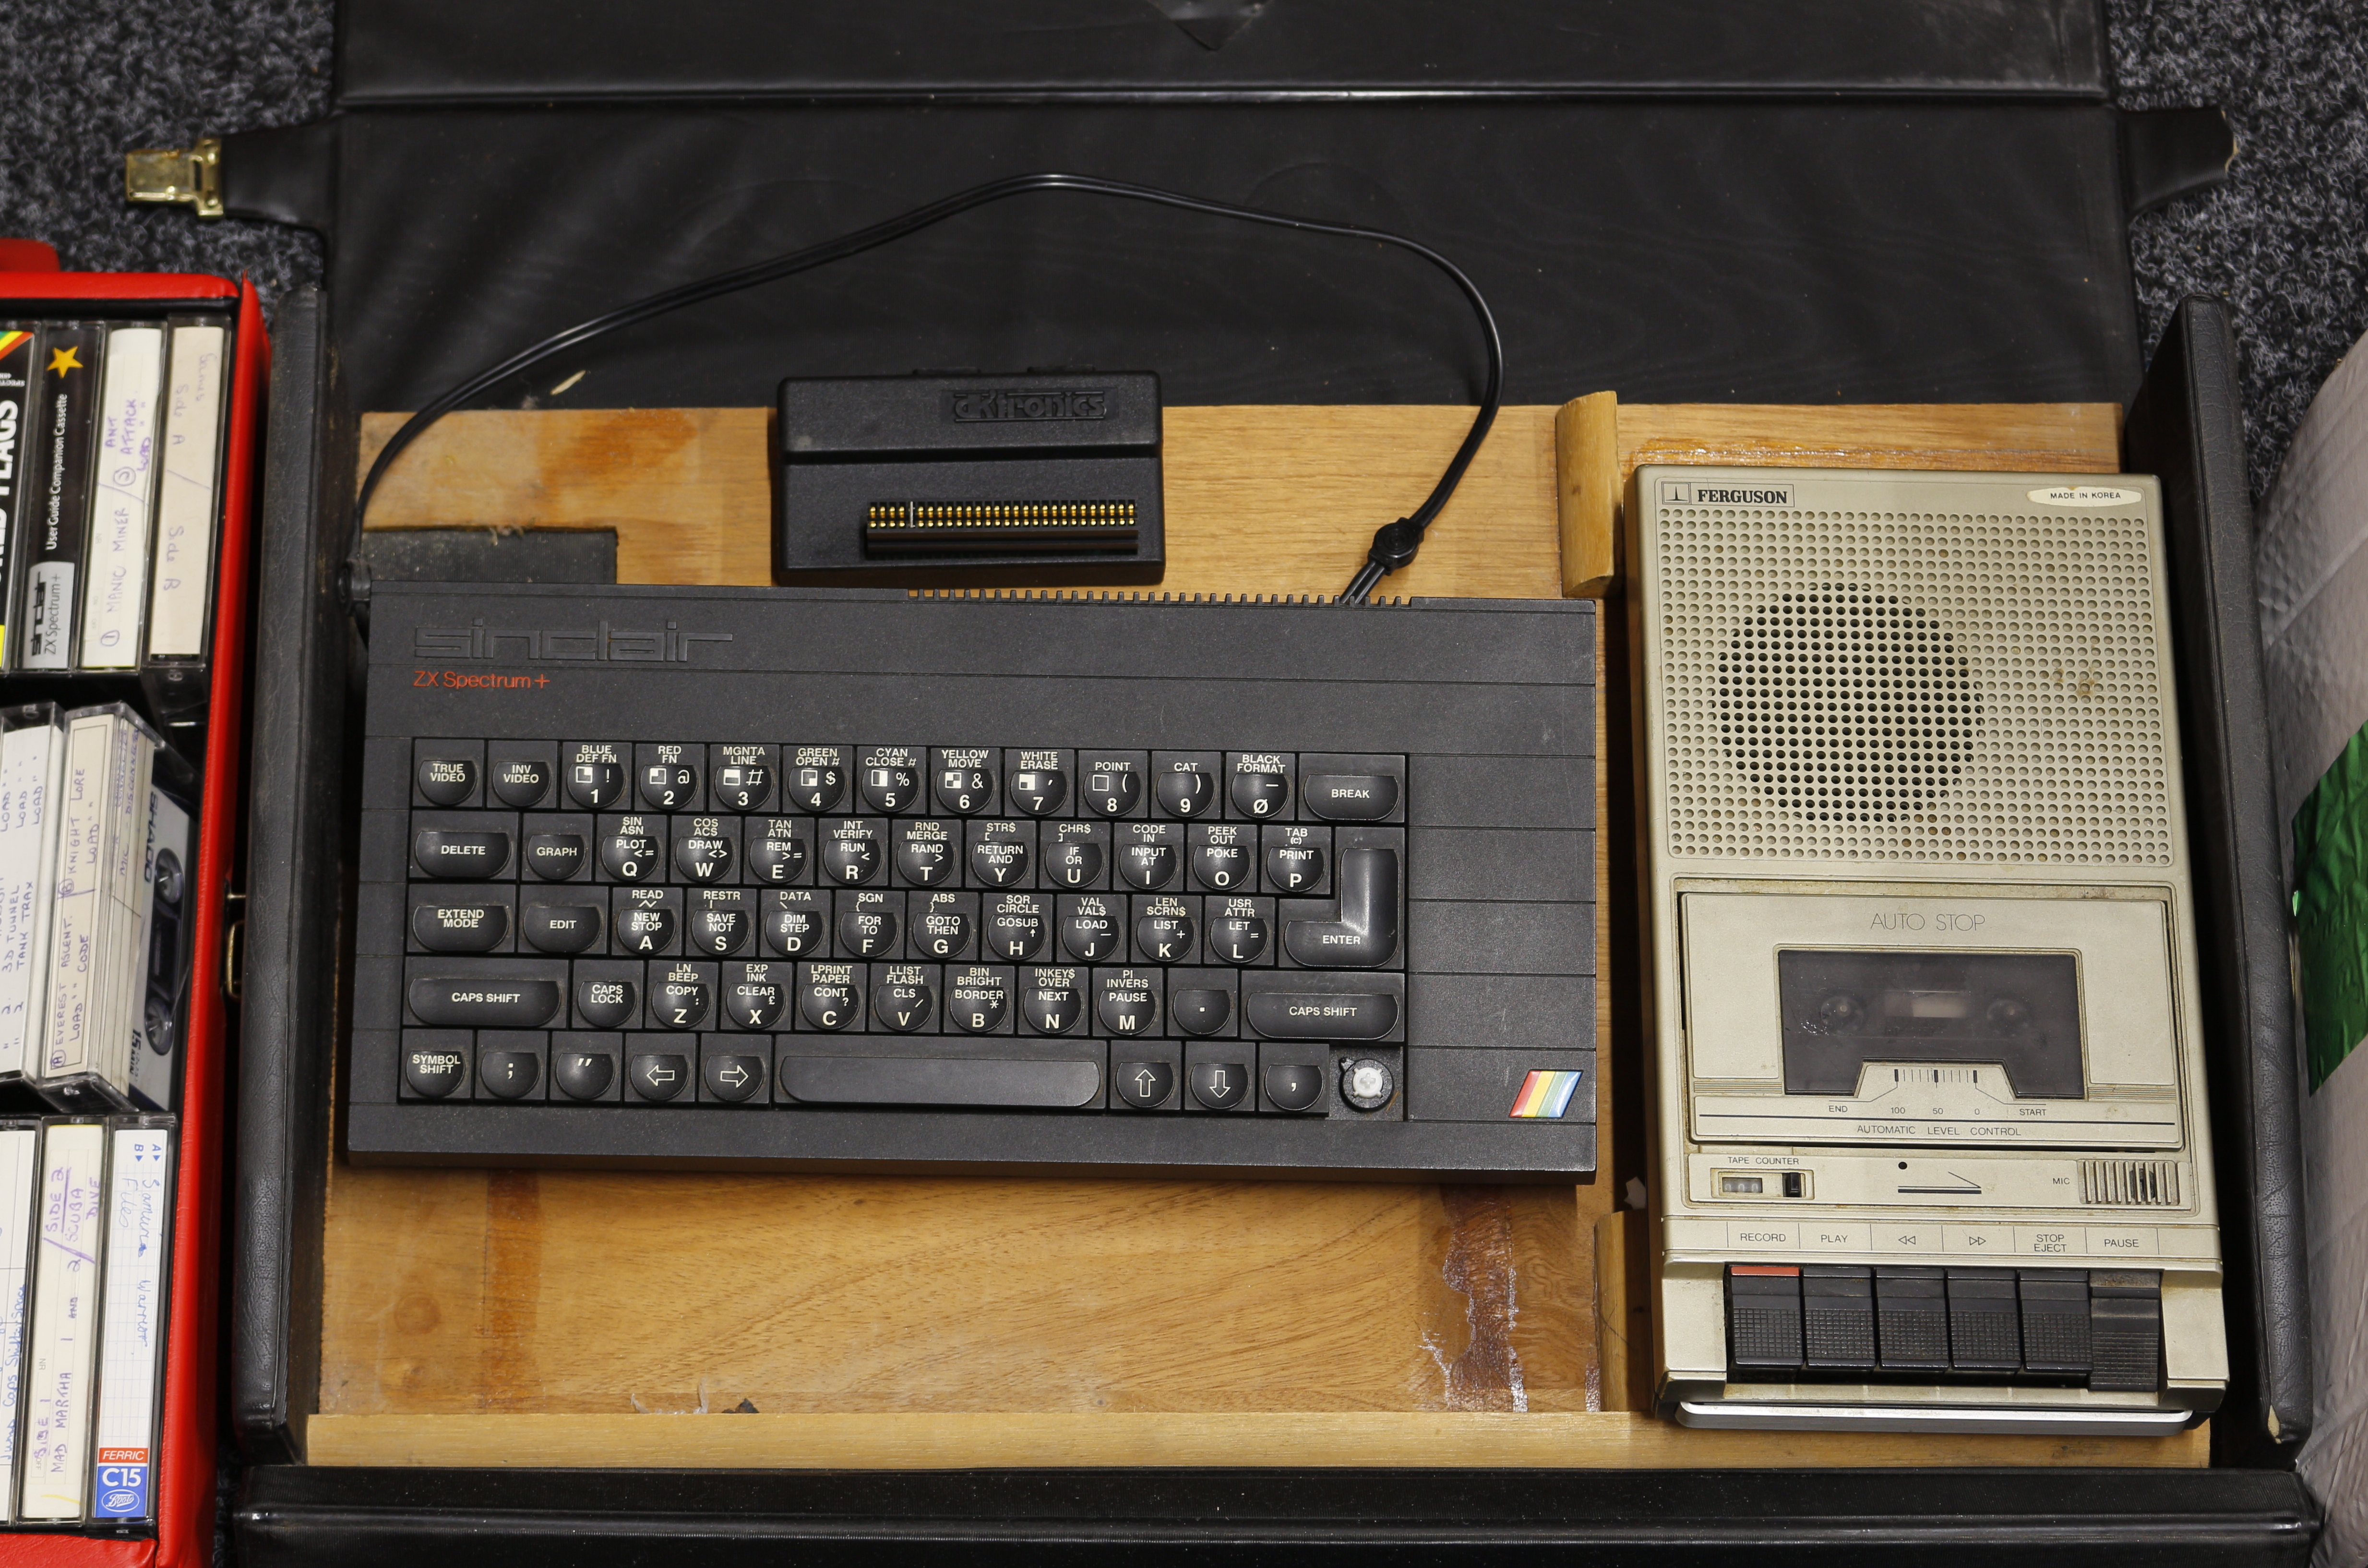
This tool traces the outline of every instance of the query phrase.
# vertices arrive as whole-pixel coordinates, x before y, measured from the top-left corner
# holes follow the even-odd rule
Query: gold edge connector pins
[[[138,149],[125,153],[125,192],[128,201],[181,203],[191,206],[201,219],[223,217],[220,169],[221,140],[204,137],[187,149]]]

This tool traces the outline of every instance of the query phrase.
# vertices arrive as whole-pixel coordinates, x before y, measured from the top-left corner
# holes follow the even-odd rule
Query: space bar
[[[1099,1101],[1101,1065],[1087,1061],[925,1058],[789,1058],[780,1062],[780,1085],[791,1098],[805,1103],[1052,1108],[1080,1108]]]

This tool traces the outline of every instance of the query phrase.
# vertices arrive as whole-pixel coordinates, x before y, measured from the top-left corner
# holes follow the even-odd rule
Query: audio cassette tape
[[[1691,1426],[2135,1435],[2180,1429],[2217,1406],[2227,1377],[2157,484],[2151,477],[1640,467],[1625,506],[1654,1080],[1658,1410]]]

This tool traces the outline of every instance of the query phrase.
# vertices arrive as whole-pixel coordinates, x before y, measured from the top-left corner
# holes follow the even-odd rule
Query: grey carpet
[[[2134,222],[2131,245],[2148,342],[2183,295],[2217,293],[2234,305],[2246,358],[2246,413],[2255,489],[2265,492],[2297,419],[2339,358],[2368,324],[2368,6],[2362,0],[2107,0],[2120,97],[2132,108],[2214,103],[2228,110],[2242,151],[2228,185]],[[180,211],[131,209],[120,199],[120,153],[136,144],[183,144],[199,133],[304,121],[328,105],[333,14],[331,0],[0,0],[0,233],[48,238],[76,268],[194,270],[254,277],[268,299],[320,277],[319,243],[303,233],[229,220],[199,224]]]

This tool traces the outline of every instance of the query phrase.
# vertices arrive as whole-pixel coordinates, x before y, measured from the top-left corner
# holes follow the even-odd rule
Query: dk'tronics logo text
[[[1037,390],[998,389],[948,393],[948,410],[954,422],[1097,420],[1108,417],[1109,392],[1105,389]]]

